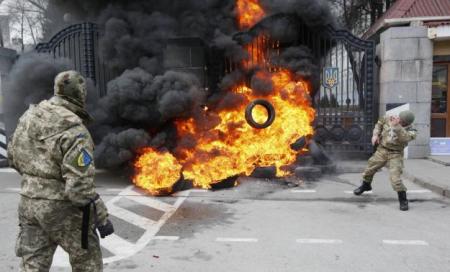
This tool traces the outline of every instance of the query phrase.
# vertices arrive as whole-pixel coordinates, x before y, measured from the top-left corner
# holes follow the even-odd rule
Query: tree
[[[396,0],[329,0],[332,5],[335,9],[342,25],[356,34],[361,34],[365,32],[371,25],[375,23],[377,19],[383,15],[384,13]]]
[[[31,42],[36,45],[41,39],[42,35],[42,27],[45,21],[45,13],[48,0],[16,0],[12,1],[8,1],[5,5],[7,6],[9,15],[10,15],[12,25],[11,29],[14,34],[18,35],[14,38],[20,45],[22,53],[25,49],[25,45],[26,41],[31,39]]]

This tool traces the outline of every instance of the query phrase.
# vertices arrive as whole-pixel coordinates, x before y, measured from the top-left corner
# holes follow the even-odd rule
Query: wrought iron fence
[[[47,43],[41,43],[36,46],[36,51],[40,53],[47,53],[53,55],[54,58],[66,58],[71,60],[75,70],[80,71],[83,75],[92,80],[97,88],[99,97],[105,95],[107,82],[114,76],[108,68],[99,50],[99,38],[101,34],[96,24],[87,22],[69,26],[58,33]]]
[[[276,50],[283,50],[283,46],[302,45],[310,49],[319,68],[320,78],[320,86],[316,86],[312,94],[313,104],[316,110],[315,131],[315,138],[329,150],[363,153],[372,153],[372,147],[370,141],[371,133],[377,113],[374,98],[374,65],[375,45],[373,41],[363,40],[344,30],[337,30],[330,26],[319,30],[304,23],[296,17],[295,21],[286,14],[277,14],[264,20],[261,25],[267,24],[267,20],[287,19],[292,23],[297,32],[296,38],[288,44],[272,40],[268,38],[257,42],[256,46],[262,46],[266,43],[271,43]],[[38,52],[51,54],[56,58],[67,58],[72,61],[75,69],[94,81],[100,96],[105,95],[107,82],[112,79],[114,75],[108,68],[99,50],[99,38],[102,34],[94,23],[82,23],[68,27],[57,34],[47,43],[40,44],[35,48]],[[211,48],[205,48],[206,61],[196,69],[203,75],[205,89],[215,89],[217,84],[223,75],[233,70],[236,64],[228,61],[223,62],[216,56],[217,52]],[[234,37],[239,39],[239,35],[246,35],[250,33],[239,33]],[[250,32],[256,31],[260,25],[256,25]],[[192,52],[192,50],[176,49],[181,51]]]

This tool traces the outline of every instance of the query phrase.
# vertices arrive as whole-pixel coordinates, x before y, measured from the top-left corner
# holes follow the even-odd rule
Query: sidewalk
[[[427,159],[415,159],[405,160],[404,177],[426,188],[443,196],[450,198],[450,156],[433,156]]]
[[[405,165],[403,177],[415,183],[440,195],[450,198],[450,156],[431,156],[426,159],[413,159],[405,160]],[[337,174],[348,173],[362,173],[367,165],[367,160],[356,160],[354,161],[341,161],[337,163]]]

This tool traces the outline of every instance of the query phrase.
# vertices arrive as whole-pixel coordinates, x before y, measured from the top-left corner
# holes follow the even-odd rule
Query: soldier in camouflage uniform
[[[369,160],[366,169],[363,174],[363,181],[361,186],[354,190],[354,195],[360,195],[365,191],[371,191],[371,184],[374,175],[379,169],[388,164],[391,184],[393,188],[398,194],[400,206],[400,210],[408,210],[408,201],[406,195],[406,188],[401,180],[401,176],[403,168],[403,151],[410,141],[415,139],[417,131],[412,126],[414,119],[414,114],[409,111],[403,111],[397,116],[385,117],[380,119],[375,126],[373,133],[372,142],[373,145],[378,144],[377,150]]]
[[[58,75],[55,80],[55,95],[49,100],[45,100],[37,105],[31,105],[21,118],[8,146],[8,156],[10,164],[22,175],[21,196],[18,212],[19,216],[20,230],[16,243],[16,255],[21,258],[21,271],[34,272],[49,271],[54,253],[58,245],[68,252],[73,272],[102,271],[102,259],[98,237],[95,231],[96,226],[103,237],[113,232],[113,228],[108,216],[106,207],[95,191],[94,182],[95,166],[92,158],[94,145],[90,135],[84,124],[90,118],[85,109],[86,91],[86,80],[76,71],[67,71]],[[89,231],[85,231],[85,243],[82,247],[82,225],[83,215],[82,208],[98,212],[92,217],[98,220],[88,220]]]

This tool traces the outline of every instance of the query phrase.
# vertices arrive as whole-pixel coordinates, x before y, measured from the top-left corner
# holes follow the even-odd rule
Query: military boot
[[[398,197],[400,206],[400,210],[405,211],[409,210],[407,196],[405,191],[401,191],[399,192],[398,193]]]
[[[356,195],[360,195],[364,192],[367,191],[371,191],[372,189],[371,184],[369,182],[363,181],[360,187],[357,188],[352,192]]]

